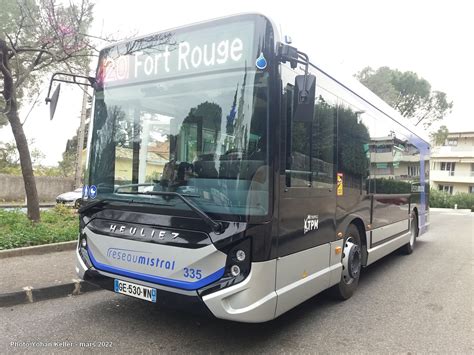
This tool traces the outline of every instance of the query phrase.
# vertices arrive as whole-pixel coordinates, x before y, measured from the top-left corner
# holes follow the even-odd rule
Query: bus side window
[[[292,120],[293,110],[293,85],[287,85],[285,91],[287,113],[287,138],[286,187],[312,187],[332,190],[334,183],[335,128],[337,113],[337,97],[318,87],[318,96],[316,99],[315,113],[312,122],[295,122]]]
[[[307,187],[311,186],[310,140],[311,138],[311,122],[294,122],[293,117],[293,102],[294,89],[293,85],[287,84],[285,88],[286,109],[287,135],[287,145],[286,150],[287,154],[285,171],[286,175],[286,187]]]
[[[315,112],[312,125],[311,150],[312,187],[316,188],[327,189],[331,190],[334,186],[335,138],[337,111],[337,97],[321,88],[317,87],[317,92]]]

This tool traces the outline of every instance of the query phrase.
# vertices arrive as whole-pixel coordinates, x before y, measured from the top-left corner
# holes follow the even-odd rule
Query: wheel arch
[[[348,215],[339,226],[338,230],[345,234],[348,228],[351,224],[355,225],[358,230],[362,245],[362,265],[366,266],[367,258],[367,254],[368,244],[366,229],[363,219],[359,216],[355,215]]]
[[[414,206],[412,210],[412,212],[416,212],[415,213],[418,221],[419,219],[419,214],[417,206]]]
[[[417,238],[420,230],[420,223],[419,225],[420,221],[419,214],[417,206],[414,206],[412,210],[411,209],[411,213],[414,212],[416,217],[416,221],[417,225],[416,224],[417,230],[417,234],[416,236]]]

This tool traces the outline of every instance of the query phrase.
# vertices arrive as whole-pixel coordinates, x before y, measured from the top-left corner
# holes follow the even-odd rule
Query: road
[[[431,230],[418,240],[414,254],[407,256],[394,253],[364,270],[357,293],[350,299],[344,302],[333,301],[327,294],[318,295],[272,322],[261,324],[242,324],[207,318],[155,307],[151,304],[105,291],[100,291],[78,296],[0,309],[0,353],[25,352],[33,349],[20,342],[44,342],[42,347],[35,344],[34,351],[53,352],[94,350],[104,352],[159,352],[192,353],[196,352],[295,353],[316,353],[367,352],[376,353],[401,352],[474,353],[473,310],[473,248],[474,214],[454,211],[431,212]]]

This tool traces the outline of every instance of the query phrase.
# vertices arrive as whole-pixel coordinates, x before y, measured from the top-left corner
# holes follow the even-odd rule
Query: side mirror
[[[294,111],[293,120],[296,122],[312,122],[314,114],[315,98],[316,76],[308,74],[306,75],[300,75],[296,76],[295,81],[295,88]]]
[[[53,94],[50,96],[51,91],[53,82],[56,81],[75,84],[85,86],[90,86],[96,89],[96,79],[92,77],[67,73],[60,72],[56,72],[51,77],[48,91],[47,96],[45,100],[46,104],[50,104],[50,119],[53,119],[57,104],[60,91],[60,83],[56,88]],[[72,79],[70,80],[64,79],[68,77]],[[83,79],[82,81],[78,81],[78,79]],[[59,78],[56,77],[59,76]]]
[[[52,120],[54,116],[58,101],[60,90],[60,85],[62,84],[58,84],[51,98],[47,98],[46,101],[46,102],[50,104],[50,120]]]

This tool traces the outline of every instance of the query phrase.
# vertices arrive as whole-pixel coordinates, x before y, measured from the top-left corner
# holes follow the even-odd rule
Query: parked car
[[[82,196],[82,191],[83,191],[82,187],[76,189],[72,191],[61,194],[56,197],[56,203],[77,208],[79,207]]]

